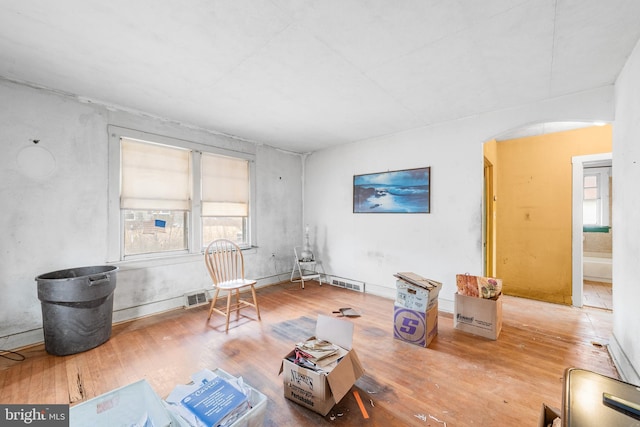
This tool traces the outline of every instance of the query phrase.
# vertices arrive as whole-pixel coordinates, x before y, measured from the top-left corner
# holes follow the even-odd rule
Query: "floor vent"
[[[348,279],[336,277],[331,277],[330,283],[331,285],[359,292],[364,292],[365,286],[365,282],[356,281]]]
[[[185,299],[184,304],[185,308],[191,308],[202,305],[207,303],[206,291],[197,291],[185,294]]]

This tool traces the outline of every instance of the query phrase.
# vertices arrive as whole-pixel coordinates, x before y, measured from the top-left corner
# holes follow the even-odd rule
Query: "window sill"
[[[583,232],[600,233],[609,233],[611,227],[607,226],[583,226]]]
[[[142,269],[188,263],[199,262],[204,262],[203,259],[204,247],[202,252],[197,253],[173,255],[159,257],[139,258],[127,260],[109,262],[106,264],[117,266],[121,272],[122,271]],[[252,254],[257,252],[257,247],[253,246],[242,250],[243,254]]]

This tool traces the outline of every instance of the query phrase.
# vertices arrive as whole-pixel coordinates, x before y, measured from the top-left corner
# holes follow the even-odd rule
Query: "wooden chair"
[[[231,241],[226,239],[218,239],[211,242],[208,246],[204,254],[205,262],[213,283],[215,294],[211,302],[209,313],[207,320],[209,320],[214,311],[225,316],[226,320],[225,332],[228,332],[230,313],[236,311],[236,318],[239,319],[240,309],[249,306],[255,308],[257,314],[258,320],[261,320],[258,303],[256,296],[255,289],[256,280],[244,279],[244,260],[242,252],[238,245]],[[216,304],[220,291],[227,291],[227,297],[226,310],[217,308]],[[253,302],[240,298],[240,289],[249,287],[251,290]],[[235,303],[232,303],[232,293],[237,297]]]

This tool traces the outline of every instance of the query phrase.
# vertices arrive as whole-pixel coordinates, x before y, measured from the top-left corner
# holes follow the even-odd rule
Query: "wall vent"
[[[206,291],[202,290],[203,291],[198,291],[187,293],[183,296],[185,297],[184,304],[184,308],[191,308],[202,305],[207,303]]]
[[[330,278],[329,284],[339,287],[359,292],[365,292],[365,283],[363,282],[337,277],[334,276]]]

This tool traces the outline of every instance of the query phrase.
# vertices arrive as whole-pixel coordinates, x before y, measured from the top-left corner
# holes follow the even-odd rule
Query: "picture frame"
[[[431,174],[430,167],[417,168],[357,175],[353,176],[353,213],[430,213]]]

